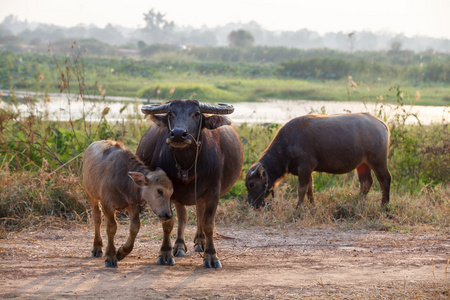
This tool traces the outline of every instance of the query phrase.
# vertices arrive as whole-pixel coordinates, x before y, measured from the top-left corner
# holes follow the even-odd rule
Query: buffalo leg
[[[98,257],[102,257],[102,253],[103,243],[100,230],[101,225],[102,221],[102,217],[98,201],[92,205],[92,214],[94,222],[95,232],[93,246],[91,257],[95,258]]]
[[[163,233],[163,242],[160,249],[160,255],[157,262],[160,265],[174,265],[175,263],[174,258],[173,260],[172,247],[171,240],[170,236],[174,226],[175,221],[174,218],[172,218],[162,223]]]
[[[312,176],[310,176],[307,192],[307,196],[311,204],[315,203],[314,202],[313,191],[313,180]]]
[[[365,195],[369,192],[371,187],[373,183],[373,179],[371,173],[371,169],[365,164],[361,164],[356,168],[360,184],[360,193],[364,195]]]
[[[105,216],[106,224],[107,235],[108,239],[108,243],[106,249],[106,254],[105,263],[106,267],[118,267],[117,263],[116,250],[114,239],[117,229],[117,223],[115,217],[115,211],[114,209],[110,209],[108,210],[104,209],[103,211]]]
[[[381,166],[383,167],[375,168],[373,169],[381,188],[382,194],[382,206],[386,206],[389,202],[390,194],[390,190],[391,176],[387,166]]]
[[[197,205],[201,208],[199,210],[204,212],[201,221],[203,225],[203,229],[205,236],[205,245],[203,263],[204,268],[221,268],[221,264],[217,256],[213,238],[214,238],[215,216],[219,199],[218,192],[217,194],[204,201],[200,201]]]
[[[196,234],[194,240],[194,250],[197,252],[204,252],[205,248],[205,243],[204,223],[205,205],[199,205],[198,202],[196,207],[197,219],[197,229]]]
[[[130,229],[129,236],[126,242],[123,246],[118,249],[116,256],[119,261],[126,257],[132,250],[134,246],[135,239],[138,233],[140,228],[139,209],[139,205],[135,205],[127,208],[130,218]]]
[[[180,257],[184,256],[187,251],[187,248],[185,242],[185,230],[187,222],[187,210],[185,206],[177,202],[175,202],[176,211],[177,211],[178,224],[177,235],[177,239],[174,244],[173,253],[176,257]],[[173,224],[172,227],[173,229]]]
[[[298,209],[303,202],[304,198],[308,191],[309,194],[309,189],[311,189],[311,196],[312,194],[312,179],[311,172],[305,173],[307,172],[302,172],[304,173],[299,173],[298,180],[298,202],[296,208]]]

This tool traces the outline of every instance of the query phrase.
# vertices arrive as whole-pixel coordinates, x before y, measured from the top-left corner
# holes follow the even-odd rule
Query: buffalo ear
[[[147,181],[147,179],[145,175],[139,172],[128,172],[128,176],[134,181],[137,186],[141,188],[144,187]]]
[[[264,164],[263,166],[261,163],[258,163],[255,168],[251,173],[250,175],[251,177],[256,175],[257,176],[262,177],[260,178],[265,178],[265,174],[266,175]]]
[[[167,118],[167,114],[155,114],[157,115],[152,114],[150,115],[149,115],[151,120],[156,124],[161,127],[168,127]]]
[[[203,120],[204,126],[205,128],[210,129],[215,129],[224,125],[230,125],[231,123],[231,121],[227,118],[223,116],[219,115],[212,115],[208,117],[204,117],[204,122]]]
[[[265,178],[266,174],[264,165],[260,164],[258,168],[257,167],[257,171],[259,175],[261,178]]]

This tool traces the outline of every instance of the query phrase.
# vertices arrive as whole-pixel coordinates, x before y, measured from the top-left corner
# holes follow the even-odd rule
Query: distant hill
[[[444,53],[450,53],[450,39],[433,38],[424,36],[407,37],[401,34],[382,32],[357,31],[349,33],[343,32],[331,32],[321,35],[316,32],[305,29],[294,31],[272,31],[266,30],[256,22],[244,23],[230,23],[224,26],[212,28],[204,27],[200,29],[189,27],[179,27],[174,24],[169,28],[126,28],[109,24],[103,28],[92,25],[80,25],[73,27],[64,27],[47,24],[20,21],[17,17],[10,15],[4,19],[0,26],[0,49],[7,49],[14,52],[28,51],[35,51],[46,48],[49,42],[55,43],[66,40],[90,39],[119,48],[122,54],[133,56],[138,48],[154,44],[163,44],[183,47],[228,46],[228,35],[234,30],[242,29],[250,32],[254,39],[254,46],[285,47],[303,49],[328,49],[348,52],[359,51],[373,51],[408,50],[416,52],[433,51]]]

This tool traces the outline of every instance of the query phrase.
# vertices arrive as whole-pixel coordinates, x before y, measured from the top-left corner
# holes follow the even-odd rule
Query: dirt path
[[[186,257],[177,259],[174,267],[156,265],[162,229],[154,226],[143,226],[137,238],[135,247],[130,256],[119,262],[118,269],[105,268],[103,259],[91,259],[90,254],[93,232],[89,225],[67,229],[47,229],[31,232],[11,233],[4,239],[0,239],[0,298],[25,298],[48,299],[72,298],[87,299],[160,299],[271,298],[331,298],[335,299],[384,298],[413,298],[448,299],[450,284],[448,260],[450,256],[450,240],[448,236],[441,236],[430,233],[420,234],[406,234],[356,230],[350,231],[307,229],[285,229],[254,227],[245,229],[217,227],[216,244],[223,267],[219,270],[203,269],[201,256],[192,252],[193,246],[192,239],[195,229],[192,225],[187,228],[188,247],[189,251]],[[127,235],[127,226],[121,225],[118,231],[116,241],[117,245],[124,243]]]

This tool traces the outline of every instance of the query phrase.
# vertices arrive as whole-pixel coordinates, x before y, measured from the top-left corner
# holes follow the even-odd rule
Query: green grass
[[[389,97],[389,89],[396,84],[404,91],[407,98],[405,104],[445,106],[450,105],[450,86],[442,84],[426,85],[419,85],[415,86],[407,84],[382,82],[368,83],[359,82],[353,90],[347,80],[333,81],[310,81],[290,79],[266,78],[251,79],[247,78],[231,78],[220,76],[187,76],[179,75],[178,77],[164,78],[143,88],[137,93],[138,97],[148,97],[166,100],[178,98],[196,98],[202,101],[213,102],[224,102],[259,101],[269,99],[294,100],[319,100],[342,101],[359,101],[376,102]],[[155,95],[155,90],[159,86],[161,90],[161,95]],[[176,94],[172,95],[168,93],[174,87]],[[395,98],[391,95],[390,100],[395,103]],[[415,100],[416,92],[419,97]]]
[[[176,99],[195,99],[204,102],[237,102],[245,99],[231,92],[210,84],[180,83],[165,83],[163,84],[151,84],[138,91],[137,96],[141,98],[169,100]]]
[[[359,82],[352,88],[348,80],[332,81],[310,81],[291,79],[267,78],[232,78],[221,76],[181,75],[168,78],[162,78],[156,82],[147,85],[136,93],[136,97],[167,100],[184,98],[216,103],[223,102],[259,101],[270,99],[293,100],[309,100],[354,101],[378,102],[384,100],[395,103],[396,97],[388,90],[396,84],[404,92],[405,96],[404,104],[446,106],[450,105],[450,86],[439,84],[431,85],[427,84],[412,86],[414,85],[379,82],[369,83]]]
[[[152,60],[112,59],[91,57],[84,59],[81,54],[73,53],[70,59],[38,55],[19,55],[0,51],[0,89],[9,89],[48,92],[64,91],[66,86],[77,87],[72,93],[82,90],[84,94],[97,95],[103,93],[107,96],[150,97],[165,100],[197,97],[200,101],[219,102],[259,101],[266,99],[355,101],[376,101],[382,97],[385,98],[391,86],[399,86],[409,97],[409,101],[419,105],[440,105],[445,106],[450,103],[450,85],[443,82],[424,81],[408,79],[408,69],[403,70],[404,74],[383,74],[386,76],[373,78],[373,74],[355,71],[351,71],[354,84],[345,77],[333,80],[319,80],[315,78],[302,79],[280,74],[278,63],[214,62],[204,62],[196,60],[178,59],[177,56],[161,54]],[[160,94],[154,94],[159,86]],[[421,96],[415,101],[416,94]],[[443,57],[441,63],[447,62]],[[173,87],[175,93],[170,93]]]

